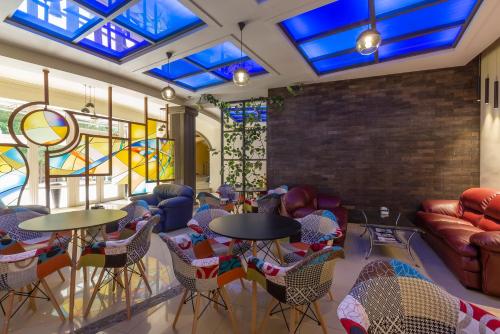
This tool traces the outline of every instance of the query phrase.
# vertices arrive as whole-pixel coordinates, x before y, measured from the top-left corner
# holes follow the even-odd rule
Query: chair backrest
[[[150,248],[152,231],[156,224],[160,221],[160,215],[155,215],[147,220],[139,222],[137,225],[135,234],[129,238],[131,238],[130,242],[127,246],[127,265],[130,265],[136,263],[144,257]]]
[[[184,185],[172,184],[160,184],[154,188],[153,192],[160,200],[162,200],[179,196],[182,196],[190,198],[194,198],[194,193],[192,188],[188,186]]]
[[[200,206],[207,205],[208,205],[214,208],[219,208],[221,207],[220,203],[220,199],[212,194],[207,192],[200,192],[197,197],[200,203]]]
[[[209,224],[213,219],[229,215],[229,213],[222,209],[215,209],[205,205],[198,210],[190,221],[189,221],[187,225],[198,233],[204,235],[206,238],[211,239],[215,238],[217,235],[209,229]]]
[[[39,232],[33,232],[27,231],[20,229],[18,225],[22,222],[37,217],[42,216],[42,214],[29,210],[20,208],[15,209],[10,209],[5,213],[0,216],[0,230],[4,231],[12,240],[19,241],[23,241],[32,240],[44,237],[46,234]]]
[[[219,193],[219,194],[221,198],[225,198],[233,201],[238,199],[238,194],[233,186],[225,184],[223,184],[218,188],[217,193]]]
[[[335,259],[343,257],[343,248],[336,246],[334,247],[327,247],[306,257],[292,268],[286,272],[285,278],[286,294],[286,304],[295,306],[308,304],[317,300],[325,296],[330,289],[332,284]]]
[[[117,225],[118,231],[122,231],[126,226],[128,224],[136,220],[144,218],[148,218],[148,214],[151,214],[147,202],[143,200],[139,200],[130,203],[120,209],[128,213],[126,216],[118,221]]]
[[[300,240],[296,240],[309,244],[313,244],[317,243],[322,242],[324,237],[335,233],[341,229],[337,221],[337,217],[330,211],[326,210],[317,210],[312,213],[302,218],[297,219],[301,225]],[[290,240],[293,242],[294,240]]]
[[[411,266],[397,260],[379,260],[370,263],[364,267],[350,292],[339,305],[337,312],[339,318],[347,333],[374,333],[394,334],[404,332],[410,332],[435,333],[439,328],[439,333],[472,333],[495,334],[500,330],[500,321],[492,315],[472,304],[462,301],[435,284]],[[411,328],[420,329],[414,332]]]

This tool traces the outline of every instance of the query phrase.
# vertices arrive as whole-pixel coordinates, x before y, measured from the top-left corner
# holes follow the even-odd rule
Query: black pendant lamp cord
[[[243,61],[243,50],[242,52],[243,44],[243,29],[245,28],[245,24],[244,22],[240,22],[238,23],[240,30],[240,65],[242,65]]]
[[[168,62],[167,60],[168,72],[168,73],[169,78],[171,73],[170,68],[170,60],[173,54],[172,52],[167,52],[167,56]]]

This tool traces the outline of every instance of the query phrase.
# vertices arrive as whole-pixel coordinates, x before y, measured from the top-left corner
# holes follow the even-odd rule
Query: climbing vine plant
[[[223,183],[229,184],[246,194],[266,189],[266,145],[267,127],[264,114],[269,107],[279,111],[283,106],[283,98],[278,96],[266,98],[262,97],[239,102],[226,102],[218,99],[214,96],[206,94],[201,96],[200,103],[209,103],[221,109],[222,133],[222,156],[221,171]],[[221,154],[220,152],[214,150],[213,154]]]

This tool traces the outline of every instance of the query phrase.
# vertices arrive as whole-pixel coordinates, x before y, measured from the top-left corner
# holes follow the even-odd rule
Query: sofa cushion
[[[491,200],[484,213],[484,217],[477,223],[478,227],[486,231],[500,231],[500,196],[497,196]]]
[[[463,256],[472,257],[477,257],[478,253],[477,248],[472,245],[470,241],[471,236],[478,232],[461,229],[446,229],[441,231],[440,230],[440,235],[445,243],[446,243],[455,251],[459,254]]]
[[[466,220],[470,221],[472,224],[477,225],[481,219],[484,212],[487,207],[492,199],[497,196],[497,191],[493,189],[485,188],[470,188],[462,193],[460,200],[460,205],[461,217]]]
[[[458,218],[444,215],[440,214],[420,211],[417,212],[416,223],[420,227],[433,233],[437,233],[441,226],[443,225],[452,227],[456,225],[457,226],[467,226],[474,227],[471,223],[465,220]]]
[[[315,199],[311,197],[311,193],[301,187],[295,187],[286,193],[282,198],[282,202],[287,213],[295,217],[295,211],[302,208],[308,208],[312,210],[311,212],[315,210]]]
[[[293,217],[296,218],[302,218],[310,214],[315,211],[317,211],[313,208],[309,207],[305,207],[297,209],[293,213]]]

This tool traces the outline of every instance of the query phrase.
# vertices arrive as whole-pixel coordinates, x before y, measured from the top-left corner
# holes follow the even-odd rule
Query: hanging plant
[[[261,172],[264,166],[263,161],[254,159],[266,159],[266,138],[267,126],[261,123],[261,113],[265,106],[271,107],[275,110],[282,110],[284,103],[283,97],[279,96],[254,98],[238,104],[235,106],[243,109],[243,103],[245,103],[245,110],[254,110],[254,113],[244,113],[244,121],[238,122],[232,121],[231,114],[231,109],[236,104],[223,101],[210,94],[203,94],[199,100],[199,104],[209,103],[219,108],[222,112],[224,128],[223,135],[223,148],[224,156],[234,160],[228,160],[224,167],[224,178],[223,183],[229,184],[246,192],[258,189],[263,191],[266,187],[266,178]],[[221,152],[215,151],[211,154],[218,154]]]

